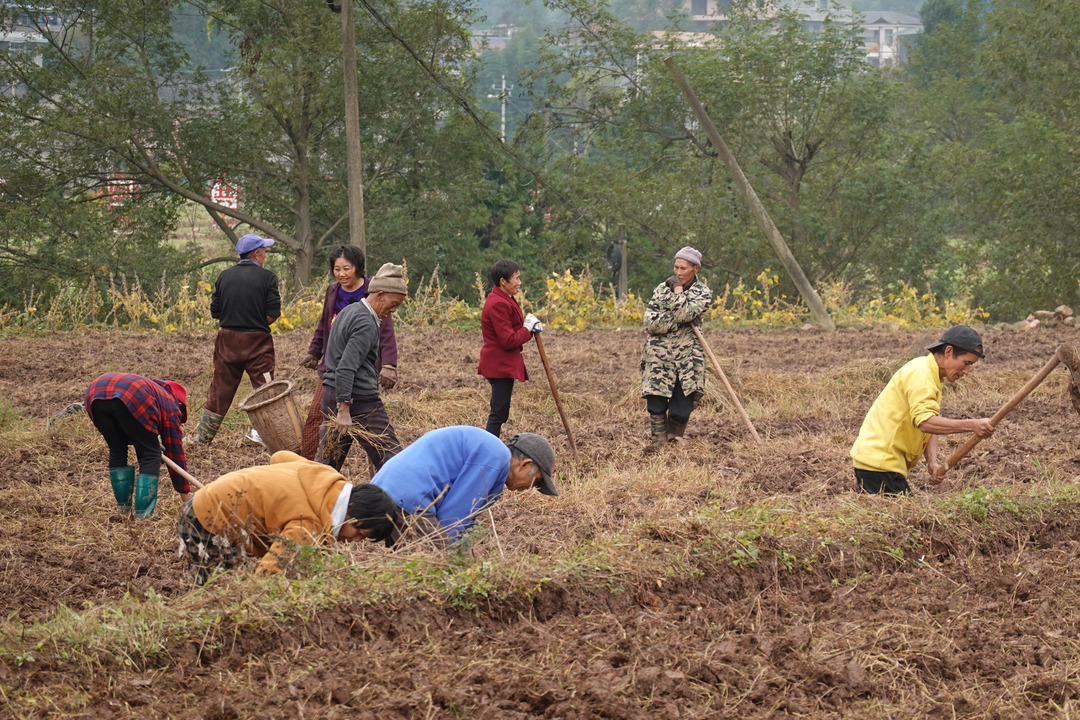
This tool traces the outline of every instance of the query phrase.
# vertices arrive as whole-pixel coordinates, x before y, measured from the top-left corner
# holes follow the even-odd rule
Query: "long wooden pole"
[[[701,345],[714,370],[719,376],[744,423],[747,427],[754,440],[759,444],[763,443],[747,413],[735,393],[726,376],[712,352],[710,347],[698,327],[690,325],[698,341]]]
[[[995,426],[1029,394],[1034,388],[1038,386],[1061,361],[1060,349],[1054,355],[1032,379],[1008,400],[990,419],[991,426]],[[982,438],[973,434],[968,440],[949,457],[945,464],[943,473],[952,468],[978,444]]]
[[[575,441],[570,428],[567,417],[564,411],[557,388],[555,379],[549,364],[541,337],[540,333],[534,333],[534,337],[541,360],[545,370],[557,409],[567,434],[572,453],[574,457],[574,461],[578,462],[578,454]]]
[[[628,288],[627,273],[627,267],[628,263],[627,254],[627,237],[625,224],[621,223],[618,226],[618,241],[620,249],[620,265],[618,279],[617,295],[619,300],[626,300]]]
[[[739,191],[807,305],[819,323],[828,330],[835,330],[835,326],[824,305],[795,258],[743,172],[737,160],[726,144],[672,57],[667,57],[664,62],[727,168]]]
[[[191,484],[200,489],[205,486],[189,473],[164,454],[164,450],[162,447],[162,459],[169,468],[186,479]]]

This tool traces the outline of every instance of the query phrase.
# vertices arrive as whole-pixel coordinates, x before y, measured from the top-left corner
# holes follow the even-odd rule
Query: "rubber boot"
[[[131,512],[132,506],[132,500],[135,484],[135,468],[131,466],[109,467],[111,487],[117,502],[117,512],[123,514]]]
[[[221,426],[224,416],[205,409],[204,409],[195,434],[189,438],[189,442],[209,445],[215,437]]]
[[[680,423],[669,417],[667,425],[668,442],[680,445],[684,445],[685,441],[683,437],[687,426],[687,422]]]
[[[655,415],[649,414],[651,435],[650,444],[646,447],[645,452],[650,454],[656,452],[662,448],[667,441],[667,415]]]
[[[151,516],[156,506],[158,485],[158,475],[140,474],[135,478],[135,491],[134,495],[135,515],[136,520],[146,519]]]

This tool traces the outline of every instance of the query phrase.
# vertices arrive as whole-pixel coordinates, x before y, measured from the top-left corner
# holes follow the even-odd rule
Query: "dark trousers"
[[[302,431],[302,447],[300,455],[308,459],[314,460],[318,451],[320,440],[320,429],[325,419],[322,408],[323,386],[321,382],[316,387]]]
[[[508,420],[512,394],[515,380],[511,378],[488,378],[491,389],[490,409],[485,429],[497,437],[500,437],[502,425]]]
[[[159,475],[161,460],[161,452],[158,436],[143,427],[130,412],[122,400],[115,398],[94,400],[91,407],[93,423],[104,438],[109,448],[109,468],[128,466],[128,446],[133,446],[138,460],[140,474]]]
[[[402,450],[402,446],[391,425],[380,397],[366,398],[353,397],[350,403],[350,413],[354,426],[353,432],[344,436],[337,434],[335,421],[338,405],[333,387],[323,386],[321,414],[325,418],[320,429],[320,442],[315,461],[329,465],[340,472],[355,437],[367,454],[376,471],[388,460]]]
[[[654,395],[646,395],[647,410],[650,415],[668,415],[673,423],[686,424],[701,393],[694,393],[689,396],[684,395],[680,380],[676,382],[670,398]]]
[[[275,368],[275,356],[273,340],[270,333],[255,331],[239,331],[222,328],[218,331],[215,341],[214,358],[214,372],[205,409],[223,416],[228,412],[243,376],[246,371],[254,389],[266,383],[263,373],[269,373],[272,378]]]
[[[871,494],[910,494],[911,491],[906,479],[902,474],[894,472],[871,471],[855,468],[854,471],[859,492]]]

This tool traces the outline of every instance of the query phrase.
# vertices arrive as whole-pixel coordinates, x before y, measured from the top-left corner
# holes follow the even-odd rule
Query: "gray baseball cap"
[[[540,468],[542,476],[541,483],[537,489],[544,495],[557,496],[558,492],[552,479],[555,463],[555,457],[553,449],[549,442],[543,437],[534,433],[524,432],[516,435],[506,442],[507,446],[519,451],[533,461]]]
[[[978,332],[966,325],[959,325],[951,328],[944,333],[939,340],[927,346],[926,349],[932,352],[946,345],[951,345],[960,350],[975,354],[980,358],[984,358],[982,339]]]

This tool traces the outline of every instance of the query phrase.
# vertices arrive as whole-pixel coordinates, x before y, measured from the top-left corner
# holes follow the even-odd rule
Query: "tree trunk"
[[[306,142],[295,141],[296,154],[293,178],[295,243],[296,262],[294,280],[294,288],[298,290],[310,284],[313,263],[314,245],[311,210],[311,198],[309,181],[310,163]]]

